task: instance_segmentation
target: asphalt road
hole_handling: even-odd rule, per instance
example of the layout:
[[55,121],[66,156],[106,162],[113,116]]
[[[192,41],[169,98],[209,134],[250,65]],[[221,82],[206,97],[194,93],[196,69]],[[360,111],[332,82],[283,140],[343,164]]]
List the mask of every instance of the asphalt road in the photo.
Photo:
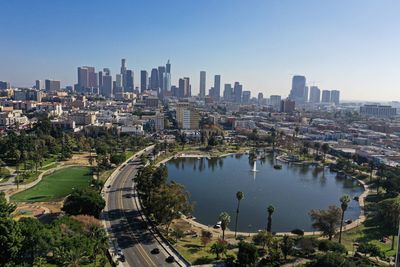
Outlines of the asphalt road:
[[[134,195],[133,186],[134,186],[133,179],[137,172],[139,162],[133,164],[129,163],[120,169],[114,180],[110,185],[111,187],[105,190],[105,197],[107,201],[107,211],[105,214],[105,220],[109,220],[111,227],[111,232],[110,236],[112,239],[115,247],[120,248],[123,252],[125,259],[124,266],[179,266],[175,263],[167,263],[166,259],[169,255],[157,241],[149,230],[148,226],[139,213],[135,200],[136,196]],[[160,254],[152,254],[151,251],[155,248],[159,248]]]

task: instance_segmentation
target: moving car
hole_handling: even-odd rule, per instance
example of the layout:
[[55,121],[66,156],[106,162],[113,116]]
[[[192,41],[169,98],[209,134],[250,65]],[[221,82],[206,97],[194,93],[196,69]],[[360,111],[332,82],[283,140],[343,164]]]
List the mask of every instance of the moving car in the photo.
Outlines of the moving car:
[[166,262],[169,263],[173,263],[175,260],[176,259],[172,256],[170,256],[166,258]]
[[159,254],[160,252],[159,248],[155,248],[151,250],[151,253],[154,254]]

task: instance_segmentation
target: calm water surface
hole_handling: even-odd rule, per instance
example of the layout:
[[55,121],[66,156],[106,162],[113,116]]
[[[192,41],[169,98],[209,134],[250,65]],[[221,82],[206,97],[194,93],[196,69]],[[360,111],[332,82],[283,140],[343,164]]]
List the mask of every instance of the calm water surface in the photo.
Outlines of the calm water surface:
[[[268,205],[272,204],[275,208],[272,227],[274,232],[290,231],[296,228],[313,231],[308,213],[312,209],[326,208],[330,205],[336,205],[340,206],[339,199],[343,194],[348,194],[352,198],[361,194],[363,189],[354,179],[337,179],[335,173],[330,173],[328,169],[319,170],[312,166],[300,166],[284,164],[282,170],[274,170],[272,158],[257,161],[257,173],[250,172],[253,166],[250,162],[247,155],[233,155],[229,157],[208,159],[184,158],[174,159],[166,163],[169,173],[169,179],[185,185],[190,194],[190,200],[195,203],[194,215],[199,222],[208,225],[214,225],[218,219],[220,212],[227,211],[231,216],[230,230],[234,228],[235,213],[237,204],[236,191],[244,191],[245,197],[241,203],[238,230],[253,232],[266,227]],[[356,219],[360,213],[358,202],[352,200],[345,214],[345,219]]]

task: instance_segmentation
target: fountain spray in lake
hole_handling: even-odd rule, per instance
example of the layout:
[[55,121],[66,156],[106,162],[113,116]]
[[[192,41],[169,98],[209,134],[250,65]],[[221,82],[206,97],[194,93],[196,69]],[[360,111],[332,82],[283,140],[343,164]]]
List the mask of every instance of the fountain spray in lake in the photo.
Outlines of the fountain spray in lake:
[[253,169],[250,171],[254,172],[257,172],[256,165],[256,159],[253,163]]

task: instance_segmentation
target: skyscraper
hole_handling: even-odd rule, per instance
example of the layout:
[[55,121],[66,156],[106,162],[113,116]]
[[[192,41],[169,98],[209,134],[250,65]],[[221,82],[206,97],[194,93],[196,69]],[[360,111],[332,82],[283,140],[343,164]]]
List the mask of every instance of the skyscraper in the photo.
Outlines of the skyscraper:
[[310,89],[310,95],[309,102],[312,103],[320,103],[320,99],[321,91],[317,86],[311,86]]
[[206,94],[206,72],[204,71],[200,71],[200,82],[199,93],[201,94],[199,94],[201,98],[204,98]]
[[164,66],[159,66],[158,69],[159,85],[159,86],[161,93],[164,92],[165,88],[165,83],[164,85],[165,79],[166,67]]
[[132,70],[126,70],[125,80],[125,84],[124,91],[127,92],[133,92],[134,90],[134,74]]
[[45,80],[45,88],[46,92],[54,92],[60,90],[60,81],[50,80]]
[[109,98],[113,97],[113,84],[112,77],[109,72],[104,72],[106,73],[102,78],[103,82],[102,83],[101,94],[106,97]]
[[121,59],[121,67],[120,72],[122,79],[122,83],[121,85],[124,89],[126,86],[126,73],[127,69],[126,66],[126,61],[125,59]]
[[164,87],[167,92],[170,91],[171,91],[171,65],[169,60],[168,59],[166,66],[166,70],[164,80]]
[[331,102],[335,103],[336,106],[338,106],[340,102],[340,91],[338,90],[332,90],[331,93]]
[[328,90],[324,90],[322,91],[322,95],[321,102],[324,103],[330,103],[331,101],[331,92]]
[[281,102],[281,96],[279,95],[271,95],[270,98],[270,104],[275,111],[279,111],[280,110]]
[[142,94],[146,89],[147,91],[148,85],[148,74],[146,70],[142,70],[141,73],[141,83],[140,88]]
[[35,86],[37,90],[41,90],[44,89],[44,84],[42,80],[36,80],[35,85]]
[[224,87],[223,97],[225,101],[232,101],[233,95],[233,89],[231,84],[225,84]]
[[159,92],[159,75],[158,70],[157,68],[153,68],[151,72],[150,83],[150,88],[151,90]]
[[292,79],[292,87],[291,91],[289,95],[289,99],[294,101],[297,103],[304,103],[307,101],[308,95],[308,89],[306,89],[306,80],[305,76],[294,75]]
[[235,82],[234,87],[234,99],[236,103],[241,103],[242,99],[242,86],[239,82]]
[[242,94],[242,103],[248,104],[250,103],[251,95],[251,91],[246,90],[248,91],[243,91]]
[[213,101],[219,101],[220,97],[220,90],[221,80],[221,76],[219,75],[215,75],[214,78],[214,86],[212,98],[215,100]]
[[264,97],[262,92],[259,92],[258,95],[258,104],[261,105],[262,105],[262,104]]
[[185,92],[184,96],[186,97],[190,97],[191,95],[191,91],[190,78],[188,77],[184,77],[185,85]]

